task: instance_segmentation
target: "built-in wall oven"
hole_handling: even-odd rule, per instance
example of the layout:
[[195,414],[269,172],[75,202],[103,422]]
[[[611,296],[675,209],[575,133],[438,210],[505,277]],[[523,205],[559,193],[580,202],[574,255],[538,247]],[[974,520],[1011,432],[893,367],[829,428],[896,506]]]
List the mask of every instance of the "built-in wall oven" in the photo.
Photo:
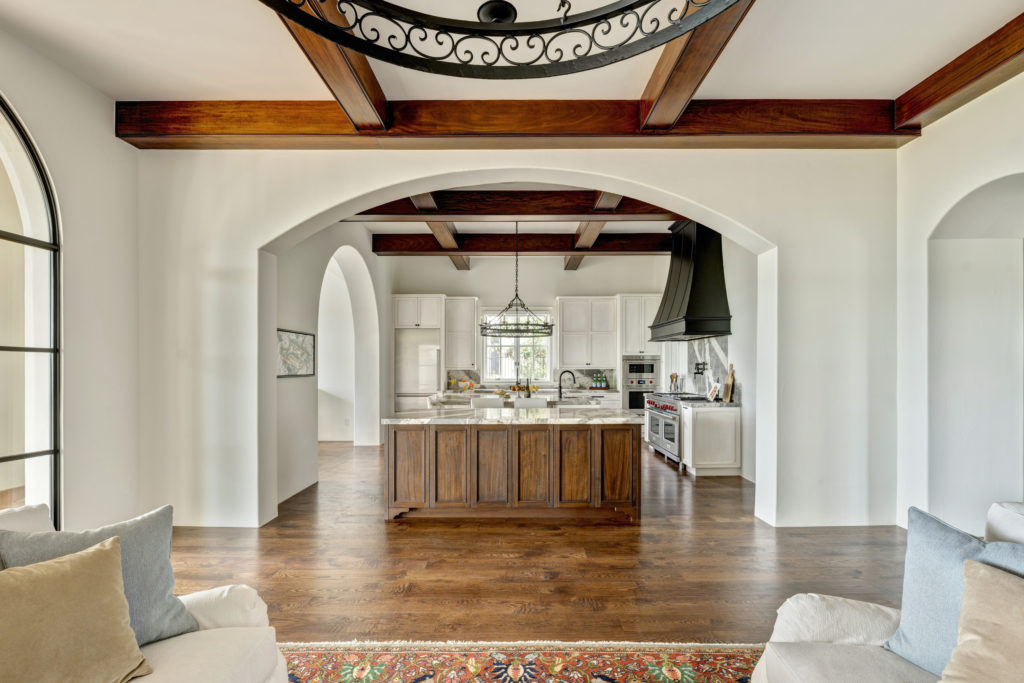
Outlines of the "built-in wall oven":
[[622,393],[622,407],[628,409],[645,409],[644,394],[657,391],[660,374],[660,356],[646,355],[623,355],[622,360]]

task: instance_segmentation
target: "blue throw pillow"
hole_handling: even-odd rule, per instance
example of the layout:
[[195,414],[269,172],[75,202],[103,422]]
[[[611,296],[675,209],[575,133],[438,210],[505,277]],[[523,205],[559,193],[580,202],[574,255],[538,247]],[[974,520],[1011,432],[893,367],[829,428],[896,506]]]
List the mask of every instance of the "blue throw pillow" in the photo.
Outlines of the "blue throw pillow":
[[916,508],[910,508],[901,615],[898,629],[884,646],[888,649],[921,668],[940,677],[957,643],[959,618],[963,589],[964,561],[970,559],[1005,570],[1024,578],[1024,546],[1005,542],[986,542],[959,530]]

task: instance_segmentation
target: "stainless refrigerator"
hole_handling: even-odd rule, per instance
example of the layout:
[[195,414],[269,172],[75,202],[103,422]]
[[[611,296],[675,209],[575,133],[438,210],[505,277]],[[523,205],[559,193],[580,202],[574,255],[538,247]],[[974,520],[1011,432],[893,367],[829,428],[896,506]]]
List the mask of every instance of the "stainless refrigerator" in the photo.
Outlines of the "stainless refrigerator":
[[434,329],[396,329],[395,334],[395,411],[400,412],[430,408],[428,398],[442,389],[440,330]]

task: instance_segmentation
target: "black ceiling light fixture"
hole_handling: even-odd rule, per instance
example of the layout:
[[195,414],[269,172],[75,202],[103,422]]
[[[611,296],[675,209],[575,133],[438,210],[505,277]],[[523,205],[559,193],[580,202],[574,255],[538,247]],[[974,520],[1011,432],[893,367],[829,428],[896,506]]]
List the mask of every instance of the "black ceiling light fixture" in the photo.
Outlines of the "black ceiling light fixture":
[[[552,18],[516,24],[518,13],[514,5],[506,0],[488,0],[479,7],[476,22],[452,19],[424,13],[380,0],[259,0],[285,18],[341,46],[399,66],[443,75],[487,79],[537,78],[564,75],[601,67],[637,55],[685,35],[735,4],[740,0],[619,0],[590,11],[571,14],[571,3],[567,0],[552,0]],[[339,17],[337,23],[323,17]]]
[[552,337],[554,324],[544,320],[529,309],[519,295],[518,285],[519,265],[519,227],[516,221],[515,228],[514,295],[506,307],[499,313],[480,324],[480,335],[486,337],[525,338],[542,337]]

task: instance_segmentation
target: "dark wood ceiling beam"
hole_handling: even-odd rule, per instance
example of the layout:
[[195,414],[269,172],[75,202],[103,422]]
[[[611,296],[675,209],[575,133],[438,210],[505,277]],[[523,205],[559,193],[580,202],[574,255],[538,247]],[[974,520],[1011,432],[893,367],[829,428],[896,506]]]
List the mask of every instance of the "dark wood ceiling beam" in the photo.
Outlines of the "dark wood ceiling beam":
[[[519,234],[519,251],[521,255],[536,256],[563,256],[579,254],[626,255],[646,255],[668,253],[671,247],[671,234],[667,231],[656,233],[602,233],[589,249],[577,249],[574,245],[576,236],[571,233]],[[383,256],[409,255],[426,256],[450,256],[450,251],[440,247],[432,235],[422,234],[376,234],[372,236],[374,253]],[[475,234],[461,233],[458,238],[460,254],[465,256],[480,255],[513,255],[515,248],[515,236],[511,234]]]
[[[661,130],[670,129],[675,126],[719,56],[755,0],[740,0],[724,12],[685,35],[665,45],[658,62],[645,88],[640,101],[640,120],[642,128]],[[699,9],[691,5],[689,12]]]
[[432,193],[435,209],[419,209],[411,199],[401,199],[369,209],[345,220],[355,222],[579,222],[663,221],[680,220],[682,216],[651,204],[627,197],[621,197],[614,208],[596,208],[600,192],[588,190],[545,191],[485,191],[447,190]]
[[[606,221],[585,221],[580,224],[576,232],[574,246],[578,249],[583,249],[591,247],[597,239],[605,225]],[[599,192],[595,201],[594,210],[615,210],[622,199],[621,195],[605,192]],[[564,270],[577,270],[583,259],[583,255],[576,254],[565,257]]]
[[[456,239],[457,231],[453,223],[449,222],[428,221],[427,224],[439,245],[446,250],[458,250],[458,244]],[[416,209],[422,211],[437,211],[437,205],[431,193],[410,196],[410,200]],[[456,254],[452,254],[449,259],[457,270],[470,271],[470,261],[468,257]]]
[[647,130],[639,128],[639,102],[635,101],[409,101],[389,103],[393,122],[387,131],[358,131],[334,101],[257,101],[119,102],[116,107],[116,135],[142,149],[363,149],[642,148],[895,148],[918,137],[919,130],[893,128],[893,102],[889,100],[693,100],[671,130]]
[[[281,16],[283,22],[357,130],[362,131],[382,131],[388,127],[387,101],[382,89],[365,55],[344,48]],[[348,22],[333,3],[310,2],[303,5],[303,11],[317,14],[323,19],[346,26]]]
[[947,64],[895,100],[894,127],[924,126],[929,124],[1024,71],[1024,14],[1022,14]]

